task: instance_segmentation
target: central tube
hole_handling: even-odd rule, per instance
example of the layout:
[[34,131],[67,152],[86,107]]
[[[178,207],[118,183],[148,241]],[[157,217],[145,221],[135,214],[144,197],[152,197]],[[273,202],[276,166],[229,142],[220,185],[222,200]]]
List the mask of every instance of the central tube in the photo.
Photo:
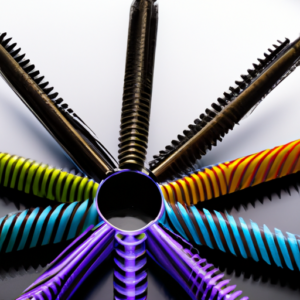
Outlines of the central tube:
[[157,223],[164,214],[164,205],[163,196],[158,185],[151,177],[140,171],[126,170],[122,170],[111,175],[100,183],[95,201],[96,206],[101,219],[116,230],[115,240],[114,275],[114,300],[143,300],[147,299],[147,260],[145,244],[147,237],[145,232],[153,225]]
[[140,171],[126,170],[122,170],[111,175],[101,182],[99,186],[95,202],[100,218],[103,220],[115,230],[114,280],[114,300],[143,300],[147,299],[147,260],[145,242],[147,240],[146,231],[160,220],[164,214],[164,205],[163,196],[159,186],[151,177]]

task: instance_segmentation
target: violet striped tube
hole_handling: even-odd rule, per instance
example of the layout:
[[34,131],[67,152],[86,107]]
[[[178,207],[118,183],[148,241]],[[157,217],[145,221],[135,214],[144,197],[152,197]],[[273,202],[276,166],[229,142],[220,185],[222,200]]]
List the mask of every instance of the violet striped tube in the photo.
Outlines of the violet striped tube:
[[54,244],[73,239],[78,236],[90,225],[95,225],[99,223],[99,217],[94,203],[90,199],[83,202],[75,202],[68,204],[61,204],[53,207],[49,206],[45,208],[38,207],[33,209],[28,209],[20,212],[9,214],[4,217],[0,218],[0,253],[8,253],[50,244]]
[[275,234],[270,231],[268,227],[264,224],[263,228],[259,228],[258,224],[250,220],[250,225],[247,224],[241,216],[236,222],[235,218],[227,213],[225,214],[215,211],[211,212],[206,209],[199,210],[195,206],[185,207],[181,203],[171,204],[165,202],[166,215],[161,219],[161,223],[171,229],[175,229],[182,237],[199,245],[206,245],[213,249],[218,249],[224,252],[229,252],[236,256],[240,256],[246,259],[251,258],[257,262],[263,261],[270,265],[274,264],[279,267],[294,270],[300,270],[300,241],[299,236],[288,232],[286,238],[279,229],[275,228]]
[[108,225],[103,222],[96,227],[91,226],[59,255],[49,266],[43,274],[29,287],[22,294],[17,300],[53,300],[57,299],[64,300],[70,299],[77,289],[82,283],[103,261],[113,250],[114,230]]
[[[161,225],[154,224],[147,230],[147,242],[146,240],[148,254],[152,258],[174,278],[185,290],[192,300],[198,300],[202,299],[211,300],[215,299],[220,300],[230,300],[237,299],[242,293],[242,291],[234,291],[236,287],[235,285],[228,285],[230,280],[228,279],[223,279],[224,274],[219,271],[219,269],[210,264],[204,259],[200,257],[197,250],[189,243],[176,234],[173,233]],[[247,300],[249,297],[243,297],[239,300]]]
[[147,272],[146,268],[147,262],[146,249],[145,242],[147,238],[144,232],[137,235],[125,235],[118,233],[115,237],[115,255],[114,262],[115,266],[114,273],[114,296],[115,300],[147,300]]

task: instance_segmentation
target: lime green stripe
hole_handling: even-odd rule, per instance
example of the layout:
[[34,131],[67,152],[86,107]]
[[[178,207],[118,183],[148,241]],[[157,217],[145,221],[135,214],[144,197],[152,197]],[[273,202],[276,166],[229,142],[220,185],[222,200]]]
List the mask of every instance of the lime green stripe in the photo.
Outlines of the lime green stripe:
[[25,158],[21,157],[20,157],[17,162],[15,166],[12,178],[10,185],[10,188],[14,188],[16,184],[16,182],[17,176],[20,170],[20,168],[24,163],[26,161]]
[[11,155],[7,154],[1,159],[0,164],[0,183],[2,183],[2,177],[5,166],[7,161],[10,159]]
[[56,177],[60,175],[61,170],[57,169],[55,169],[51,176],[48,190],[47,194],[47,198],[53,200],[55,200],[55,197],[52,192],[53,191],[53,187]]
[[75,200],[75,196],[78,184],[81,182],[82,178],[80,176],[76,176],[76,177],[71,187],[70,198],[70,202],[79,201],[78,196]]
[[67,178],[66,179],[65,183],[63,187],[62,197],[61,198],[61,202],[69,202],[67,198],[67,195],[69,187],[71,183],[74,179],[75,176],[72,174],[68,174]]
[[37,196],[42,197],[44,196],[42,192],[42,188],[40,191],[39,188],[39,184],[41,177],[41,176],[45,170],[48,166],[44,164],[43,164],[41,165],[40,165],[36,172],[36,173],[33,184],[33,194]]
[[35,162],[31,165],[31,166],[28,172],[28,174],[25,185],[25,189],[24,191],[25,193],[29,193],[30,192],[31,184],[32,180],[36,170],[37,170],[40,164],[39,164]]
[[51,177],[53,175],[51,174],[55,169],[51,167],[48,167],[45,172],[44,175],[42,183],[41,192],[41,193],[44,197],[48,197],[47,195],[47,191],[46,189],[49,176]]
[[67,175],[69,173],[65,172],[61,172],[61,173],[57,181],[55,190],[56,198],[57,201],[61,202],[61,190],[62,184],[64,180],[64,179]]
[[51,200],[56,200],[62,202],[68,202],[81,201],[92,198],[95,198],[99,184],[90,179],[65,172],[60,169],[56,169],[45,164],[41,164],[29,159],[27,159],[6,153],[0,153],[0,183],[4,186],[17,189],[26,193],[32,192],[35,196],[41,197],[45,197]]
[[90,198],[90,192],[93,186],[94,182],[93,180],[89,180],[89,182],[88,182],[85,190],[84,197],[85,200]]
[[88,182],[88,178],[84,177],[86,178],[83,178],[79,186],[77,201],[81,201],[86,200],[83,197],[83,193],[86,183]]
[[4,184],[2,184],[6,187],[8,186],[9,182],[8,182],[10,175],[13,164],[17,161],[18,157],[19,156],[15,156],[11,157],[7,165],[6,172],[5,170]]
[[27,171],[27,170],[33,162],[32,160],[28,160],[28,162],[27,160],[22,168],[19,180],[18,186],[18,190],[22,191],[23,189],[24,181]]
[[93,195],[92,193],[93,200],[96,196],[97,192],[99,185],[99,184],[95,182],[93,186]]

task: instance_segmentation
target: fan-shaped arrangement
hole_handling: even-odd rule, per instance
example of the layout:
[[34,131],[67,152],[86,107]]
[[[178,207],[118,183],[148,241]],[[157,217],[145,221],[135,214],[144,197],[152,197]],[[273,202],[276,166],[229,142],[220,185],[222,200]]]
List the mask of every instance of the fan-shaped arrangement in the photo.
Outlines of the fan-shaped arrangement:
[[[185,290],[191,299],[248,299],[225,279],[223,274],[198,253],[196,246],[202,245],[248,259],[300,272],[300,241],[297,235],[290,233],[283,234],[278,228],[273,233],[265,224],[263,228],[251,221],[249,226],[242,217],[237,219],[227,213],[201,208],[199,203],[220,197],[298,172],[300,168],[300,140],[234,160],[197,169],[196,162],[231,130],[244,116],[248,114],[284,79],[300,65],[300,38],[291,43],[288,39],[275,45],[238,81],[190,125],[186,130],[155,156],[148,169],[145,165],[149,128],[158,17],[158,7],[155,0],[135,0],[131,6],[122,109],[118,163],[108,152],[92,131],[68,105],[58,95],[30,61],[5,33],[0,34],[0,73],[3,78],[67,153],[82,173],[65,171],[15,155],[0,152],[0,182],[1,186],[41,198],[54,201],[56,205],[38,207],[10,214],[0,219],[0,256],[64,242],[69,245],[47,268],[45,272],[16,299],[70,299],[80,284],[114,251],[114,299],[147,299],[147,258],[151,258],[169,273]],[[123,227],[117,220],[124,217],[133,217],[142,223],[136,228]]]

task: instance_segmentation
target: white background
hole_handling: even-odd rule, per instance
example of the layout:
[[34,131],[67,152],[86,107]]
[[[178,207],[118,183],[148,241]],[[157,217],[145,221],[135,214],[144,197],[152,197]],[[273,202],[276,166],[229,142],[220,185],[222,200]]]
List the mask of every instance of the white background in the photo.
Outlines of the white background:
[[[161,150],[219,97],[249,68],[279,39],[289,38],[293,40],[300,35],[300,0],[254,0],[250,1],[226,0],[205,1],[201,0],[160,0],[160,11],[149,141],[148,161]],[[117,157],[121,105],[130,1],[124,0],[102,1],[11,1],[1,1],[0,32],[7,32],[22,49],[60,95],[96,133],[101,141],[112,154]],[[243,121],[215,148],[203,160],[203,165],[229,160],[300,138],[300,69],[293,74],[271,93],[250,117]],[[72,166],[61,149],[4,82],[0,79],[0,151],[24,156],[59,167]],[[284,230],[293,230],[285,225],[284,217],[279,214],[270,221]],[[282,298],[291,292],[286,289],[278,289],[275,293],[283,293]],[[272,290],[267,289],[265,296],[270,297]]]

